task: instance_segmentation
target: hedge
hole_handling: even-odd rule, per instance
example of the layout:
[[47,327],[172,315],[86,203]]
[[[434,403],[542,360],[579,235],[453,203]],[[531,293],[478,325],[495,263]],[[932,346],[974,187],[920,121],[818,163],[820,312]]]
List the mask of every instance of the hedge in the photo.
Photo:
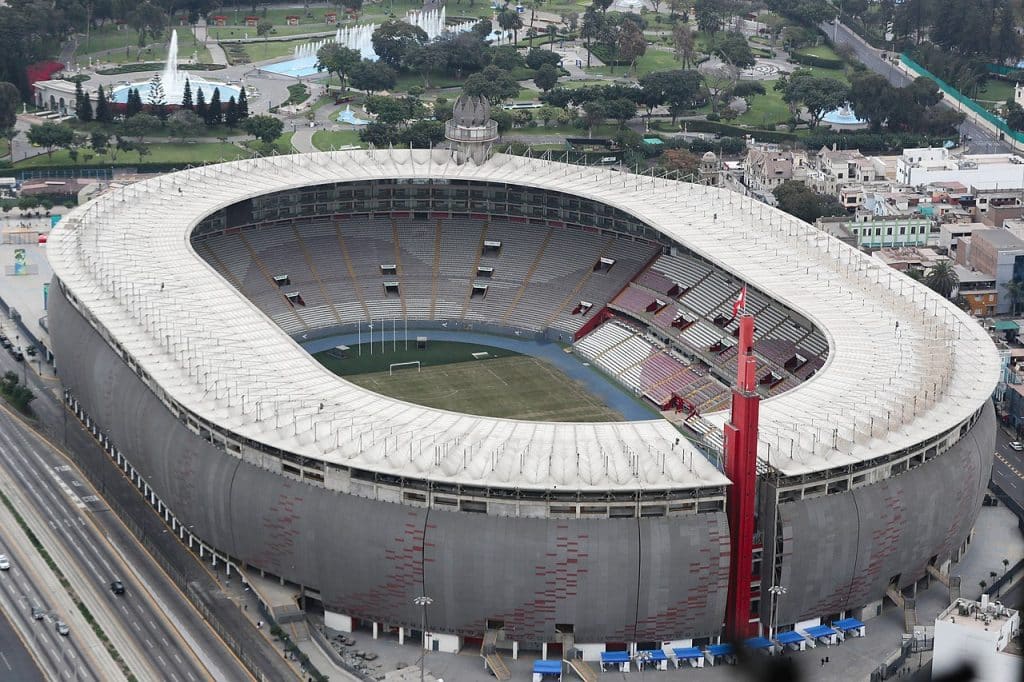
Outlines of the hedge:
[[[716,133],[724,136],[739,137],[750,135],[761,141],[768,142],[795,142],[799,140],[799,136],[791,132],[750,128],[713,121],[699,120],[683,120],[688,132],[705,132]],[[653,122],[652,127],[659,128],[664,124],[661,122]]]
[[608,46],[603,44],[593,44],[590,51],[595,56],[606,65],[611,66],[628,66],[630,61],[618,59],[617,52]]
[[[101,75],[114,75],[143,72],[149,72],[161,70],[165,67],[165,63],[161,62],[151,62],[153,63],[133,64],[128,64],[107,69],[98,70],[97,73]],[[212,71],[225,69],[227,65],[215,64],[198,63],[181,65],[178,67],[183,70],[194,71]]]
[[794,52],[789,55],[792,62],[811,67],[816,67],[833,70],[841,70],[845,68],[845,64],[842,60],[836,59],[824,58],[813,55]]

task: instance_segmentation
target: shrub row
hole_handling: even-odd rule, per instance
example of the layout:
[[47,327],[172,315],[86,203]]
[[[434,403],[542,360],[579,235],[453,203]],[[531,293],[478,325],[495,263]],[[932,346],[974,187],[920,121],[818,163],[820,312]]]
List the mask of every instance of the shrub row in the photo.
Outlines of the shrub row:
[[[107,69],[98,70],[97,73],[101,75],[115,75],[142,72],[150,72],[163,69],[166,63],[161,62],[150,62],[152,63],[134,64],[127,64]],[[182,65],[179,68],[190,71],[212,71],[225,69],[226,65],[216,64],[197,63]]]
[[[761,141],[768,142],[796,142],[799,138],[796,134],[785,131],[746,128],[741,126],[712,121],[698,120],[684,120],[687,131],[692,132],[705,132],[716,133],[724,136],[739,137],[750,135]],[[657,129],[674,131],[678,129],[667,122],[655,121],[650,126]]]
[[845,68],[845,63],[839,59],[835,59],[819,57],[815,55],[793,52],[790,56],[791,61],[805,66],[816,67],[833,70],[841,70]]

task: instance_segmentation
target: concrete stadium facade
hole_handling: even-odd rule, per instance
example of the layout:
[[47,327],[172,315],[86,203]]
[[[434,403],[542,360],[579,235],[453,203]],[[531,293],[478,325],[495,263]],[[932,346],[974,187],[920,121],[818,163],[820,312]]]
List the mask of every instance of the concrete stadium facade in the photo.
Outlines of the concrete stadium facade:
[[[48,318],[60,375],[73,402],[113,442],[182,524],[237,565],[279,576],[321,601],[332,622],[350,624],[352,619],[418,630],[422,613],[412,600],[423,593],[435,599],[428,613],[428,630],[460,637],[480,637],[489,626],[503,629],[503,638],[529,647],[555,641],[568,626],[576,642],[655,642],[712,639],[720,635],[725,611],[730,537],[724,502],[728,482],[721,477],[649,490],[629,485],[575,491],[562,485],[522,488],[456,483],[413,472],[398,477],[355,462],[340,466],[241,435],[228,419],[174,397],[172,382],[159,379],[158,366],[134,349],[132,335],[105,311],[111,300],[92,299],[66,262],[57,257]],[[763,457],[759,489],[759,589],[785,584],[788,593],[776,604],[779,625],[842,614],[863,615],[880,603],[888,588],[906,589],[927,575],[929,565],[942,571],[967,542],[987,485],[995,435],[994,409],[983,391],[968,396],[966,414],[921,436],[895,443],[871,427],[868,457],[787,469],[785,456]],[[584,518],[585,502],[634,508],[629,518]],[[751,618],[768,623],[770,606],[766,597],[754,603]],[[986,359],[995,352],[975,335],[967,346]],[[464,511],[461,500],[485,501],[484,511]],[[440,163],[417,174],[442,177],[447,167]],[[994,373],[984,364],[980,383],[995,385]],[[189,235],[211,210],[189,223]],[[237,202],[222,201],[218,210],[230,211]],[[347,159],[369,165],[365,156]]]

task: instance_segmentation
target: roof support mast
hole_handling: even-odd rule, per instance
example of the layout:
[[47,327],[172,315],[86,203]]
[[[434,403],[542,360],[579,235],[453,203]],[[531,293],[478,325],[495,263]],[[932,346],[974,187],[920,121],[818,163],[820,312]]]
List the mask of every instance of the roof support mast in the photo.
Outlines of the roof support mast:
[[726,463],[726,474],[732,483],[727,496],[727,513],[730,530],[730,549],[729,588],[726,610],[726,637],[737,642],[755,634],[756,624],[751,623],[751,588],[753,565],[753,544],[755,529],[756,464],[759,406],[760,398],[756,389],[756,361],[752,353],[754,326],[754,317],[744,311],[740,317],[737,379],[732,394],[731,420],[724,428]]

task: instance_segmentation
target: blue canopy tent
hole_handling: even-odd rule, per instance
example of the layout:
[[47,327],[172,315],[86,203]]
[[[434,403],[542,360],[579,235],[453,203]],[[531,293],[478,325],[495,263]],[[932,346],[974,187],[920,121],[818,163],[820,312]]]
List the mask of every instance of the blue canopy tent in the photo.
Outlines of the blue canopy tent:
[[606,665],[613,665],[618,670],[625,672],[629,671],[630,656],[628,652],[624,651],[614,651],[610,652],[601,652],[601,667],[603,672]]
[[735,663],[735,653],[732,645],[728,643],[723,644],[711,645],[705,649],[705,658],[711,666],[714,666],[719,659],[723,659],[729,663]]
[[845,635],[846,634],[852,632],[857,636],[863,637],[866,633],[866,627],[864,623],[854,618],[846,618],[833,623],[832,627],[838,630]]
[[786,631],[778,634],[774,641],[778,642],[785,650],[786,646],[792,645],[802,651],[806,648],[807,640],[805,636],[795,631]]
[[836,644],[837,631],[827,626],[821,625],[805,628],[804,632],[814,641],[821,639],[828,645]]
[[697,647],[685,647],[683,648],[673,648],[672,650],[676,660],[676,667],[678,668],[682,662],[689,662],[692,667],[703,667],[704,661],[704,653]]
[[660,649],[654,650],[641,650],[636,652],[636,659],[642,670],[648,665],[660,670],[667,670],[668,658],[664,651]]
[[562,680],[562,662],[555,660],[539,660],[534,662],[533,671],[533,678],[534,682],[539,682],[547,677],[552,677],[558,680]]
[[763,637],[751,637],[744,641],[744,646],[750,649],[760,651],[765,651],[770,654],[774,652],[774,645],[771,640]]

